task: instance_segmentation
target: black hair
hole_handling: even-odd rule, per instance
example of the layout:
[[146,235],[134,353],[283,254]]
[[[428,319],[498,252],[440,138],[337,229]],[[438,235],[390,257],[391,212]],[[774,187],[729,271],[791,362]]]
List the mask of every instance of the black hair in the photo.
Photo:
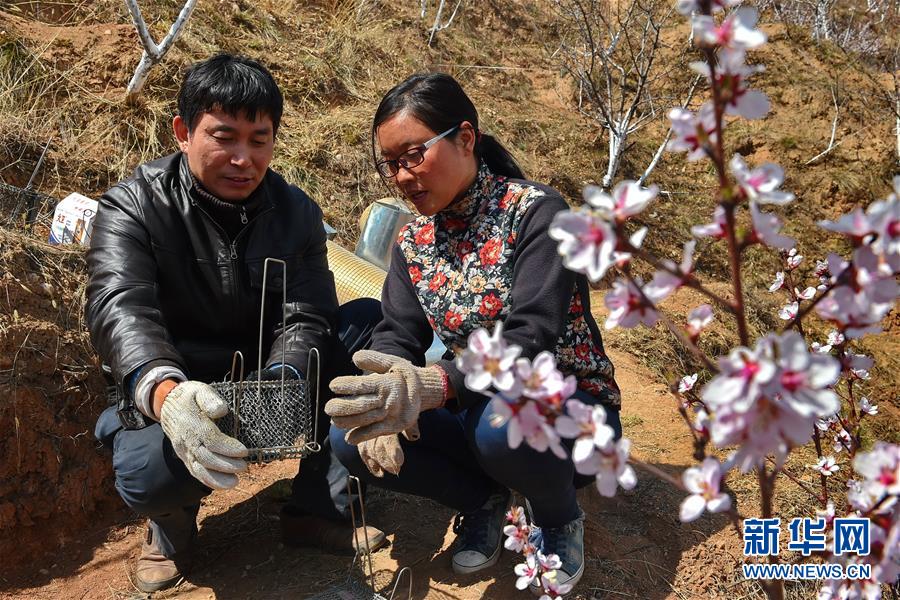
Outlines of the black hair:
[[184,74],[178,97],[178,112],[192,133],[203,113],[218,109],[233,117],[244,115],[251,121],[256,119],[258,113],[268,115],[273,122],[273,135],[278,131],[283,110],[283,96],[271,73],[260,63],[246,57],[224,53],[219,53],[206,60],[191,65]]
[[[371,135],[373,161],[378,162],[375,147],[376,130],[381,124],[402,111],[407,111],[435,132],[440,133],[465,121],[470,122],[476,131],[475,155],[484,161],[493,173],[513,178],[524,179],[523,172],[513,157],[494,137],[480,132],[477,110],[458,82],[452,76],[442,73],[419,73],[411,76],[390,90],[382,99],[374,116]],[[458,130],[450,136],[459,135]]]

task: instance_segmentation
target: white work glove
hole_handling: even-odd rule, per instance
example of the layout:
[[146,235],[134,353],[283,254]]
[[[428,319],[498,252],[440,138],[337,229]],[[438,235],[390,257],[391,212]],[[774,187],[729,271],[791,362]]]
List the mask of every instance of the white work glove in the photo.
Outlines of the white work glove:
[[404,461],[404,454],[397,434],[391,434],[364,441],[358,444],[357,449],[361,459],[369,471],[376,477],[383,477],[385,472],[398,476]]
[[234,487],[239,480],[235,474],[245,470],[247,465],[243,458],[247,456],[248,450],[241,442],[221,432],[213,421],[228,414],[228,406],[220,396],[207,384],[195,381],[179,383],[167,396],[161,410],[160,423],[165,434],[169,439],[178,457],[183,461],[191,475],[210,488],[223,489]]
[[336,377],[330,384],[330,388],[337,396],[326,403],[325,410],[337,427],[346,431],[345,440],[353,445],[382,436],[402,432],[411,441],[419,438],[417,420],[422,411],[442,406],[444,402],[444,376],[438,366],[417,367],[403,358],[371,350],[360,350],[353,355],[353,363],[362,370],[372,372],[368,375]]

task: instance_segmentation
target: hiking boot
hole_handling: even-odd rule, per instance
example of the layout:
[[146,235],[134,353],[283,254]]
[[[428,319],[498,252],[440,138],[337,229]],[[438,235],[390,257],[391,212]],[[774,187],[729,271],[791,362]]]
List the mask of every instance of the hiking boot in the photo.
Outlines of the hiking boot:
[[[579,508],[579,516],[572,521],[562,526],[553,528],[533,526],[529,542],[544,555],[556,554],[561,562],[561,566],[556,571],[556,587],[567,585],[574,587],[583,575],[585,565],[584,556],[584,513]],[[536,579],[528,588],[536,595],[542,595],[541,583]]]
[[174,559],[167,558],[162,552],[158,544],[152,528],[148,526],[146,537],[142,546],[141,553],[137,561],[134,575],[135,585],[141,592],[150,593],[174,587],[183,581],[183,569],[185,565],[178,565]]
[[287,506],[281,512],[281,520],[282,540],[285,545],[295,547],[313,547],[329,553],[340,554],[349,554],[373,552],[387,544],[387,539],[383,531],[371,526],[354,528],[350,522],[329,519],[320,516],[300,513]]
[[482,507],[470,513],[457,513],[452,530],[458,535],[453,545],[452,568],[458,574],[470,574],[493,565],[498,561],[502,548],[503,537],[502,532],[505,522],[505,516],[510,500],[510,492],[505,491],[491,495]]

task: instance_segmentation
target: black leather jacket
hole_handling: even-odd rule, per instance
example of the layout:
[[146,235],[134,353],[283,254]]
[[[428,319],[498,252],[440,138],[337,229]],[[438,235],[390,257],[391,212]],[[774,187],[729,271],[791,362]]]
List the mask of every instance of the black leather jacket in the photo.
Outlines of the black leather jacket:
[[264,364],[281,362],[281,334],[286,346],[285,362],[305,373],[309,348],[317,347],[324,356],[330,349],[338,307],[333,277],[326,260],[326,238],[320,208],[305,193],[269,169],[254,195],[259,207],[234,239],[213,219],[193,181],[183,154],[177,153],[138,167],[131,178],[114,186],[101,197],[87,259],[89,277],[86,312],[92,342],[102,360],[111,367],[116,383],[123,389],[123,380],[151,361],[178,365],[189,378],[204,381],[220,380],[229,371],[235,350],[242,351],[247,371],[256,370],[264,260],[269,256],[287,262],[287,329],[281,327],[283,268],[270,262],[265,305],[263,335]]

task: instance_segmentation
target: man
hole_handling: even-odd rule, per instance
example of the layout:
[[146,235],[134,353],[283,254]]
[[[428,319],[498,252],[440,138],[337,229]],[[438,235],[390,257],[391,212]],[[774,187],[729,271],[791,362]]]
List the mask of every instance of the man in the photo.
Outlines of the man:
[[[264,345],[270,349],[261,378],[303,377],[311,347],[323,355],[323,391],[334,376],[355,371],[349,355],[365,346],[381,312],[377,302],[361,300],[338,308],[333,277],[327,266],[325,233],[320,208],[305,194],[268,168],[282,114],[283,96],[271,75],[259,62],[223,53],[190,67],[183,78],[173,129],[181,152],[139,166],[131,178],[116,185],[102,196],[87,258],[89,274],[87,317],[93,344],[114,378],[122,400],[99,417],[94,435],[112,449],[116,488],[128,505],[151,520],[135,573],[137,587],[147,593],[176,585],[189,566],[200,500],[215,488],[233,487],[245,465],[246,447],[219,431],[212,420],[228,412],[224,402],[207,383],[221,379],[229,370],[234,352],[240,349],[249,364],[256,365],[264,261],[268,256],[286,261],[286,268],[270,264],[265,302]],[[317,546],[328,551],[353,552],[354,532],[347,518],[350,500],[345,491],[346,472],[327,446],[328,420],[320,410],[320,452],[302,460],[292,500],[282,513],[282,532],[286,544]],[[359,533],[373,549],[385,543],[384,534],[371,527]],[[287,279],[287,321],[282,325],[282,283]]]

